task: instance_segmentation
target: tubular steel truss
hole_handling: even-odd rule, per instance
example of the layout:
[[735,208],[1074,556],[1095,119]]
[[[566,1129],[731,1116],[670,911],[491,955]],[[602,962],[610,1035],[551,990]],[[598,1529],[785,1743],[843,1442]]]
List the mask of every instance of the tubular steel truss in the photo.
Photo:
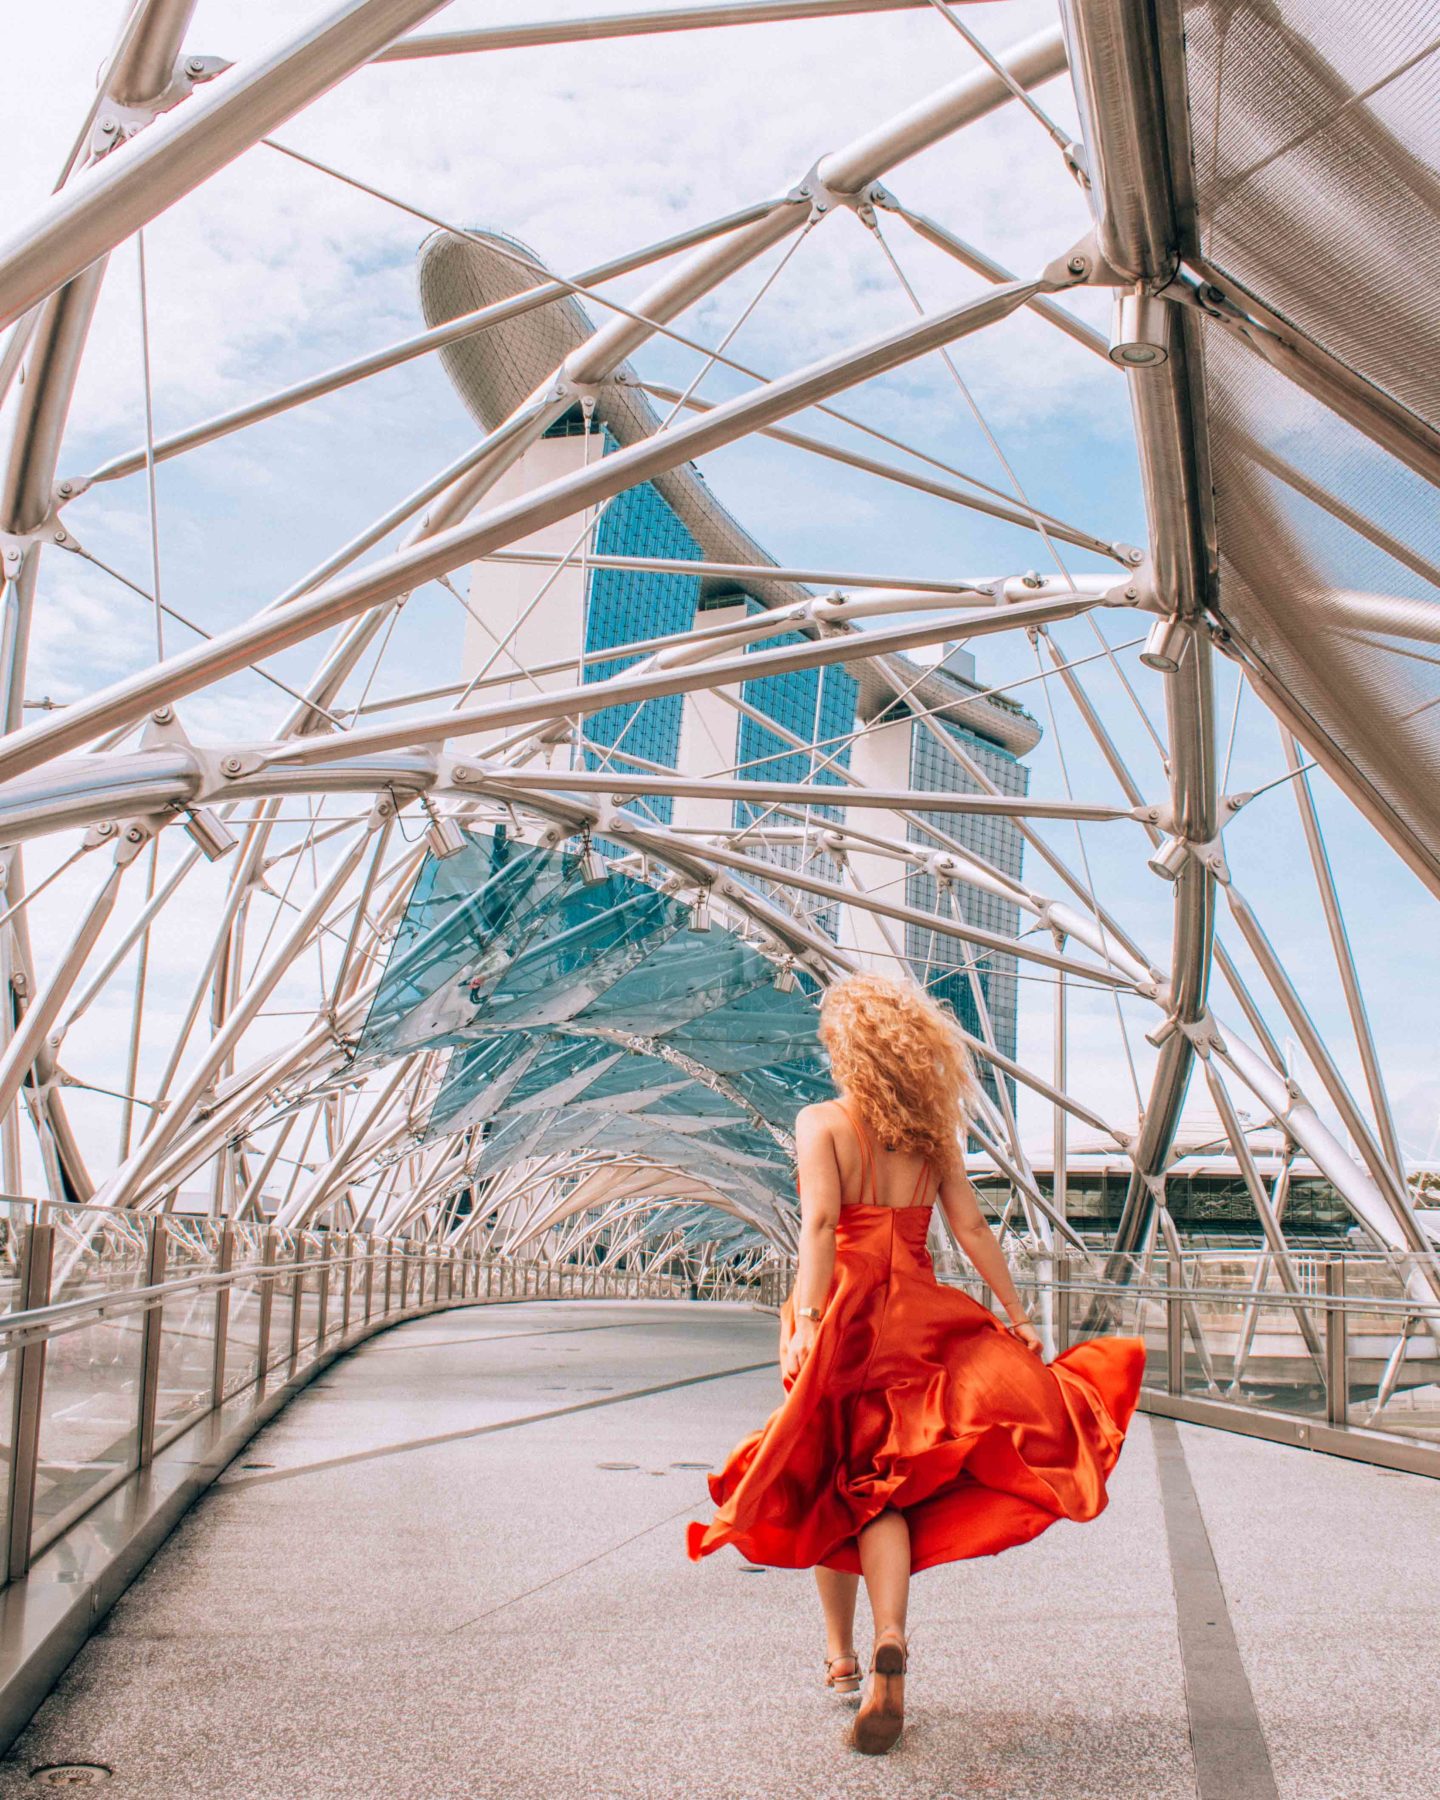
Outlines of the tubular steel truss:
[[[562,278],[522,261],[515,290],[393,344],[116,455],[86,476],[65,469],[66,425],[111,254],[140,233],[145,227],[364,65],[858,13],[932,10],[942,50],[960,53],[948,0],[780,0],[416,36],[435,0],[350,0],[234,67],[186,43],[194,0],[135,0],[55,194],[0,249],[3,573],[0,1160],[6,1192],[131,1212],[205,1211],[235,1224],[414,1237],[452,1251],[692,1276],[706,1293],[744,1292],[760,1258],[794,1248],[793,1213],[740,1203],[708,1170],[582,1143],[487,1174],[484,1131],[426,1132],[450,1046],[356,1065],[355,1052],[424,862],[456,828],[605,854],[635,878],[714,909],[728,931],[813,987],[862,961],[910,962],[906,931],[937,931],[967,947],[977,1055],[995,1074],[974,1137],[1010,1193],[1004,1222],[1034,1271],[1093,1254],[1066,1215],[1070,1131],[1081,1126],[1129,1165],[1124,1213],[1077,1292],[1093,1304],[1184,1260],[1165,1194],[1195,1068],[1264,1234],[1258,1278],[1295,1301],[1300,1361],[1321,1356],[1285,1223],[1285,1181],[1297,1157],[1323,1174],[1353,1216],[1362,1246],[1433,1332],[1440,1271],[1418,1215],[1308,774],[1316,766],[1440,897],[1440,711],[1426,709],[1440,628],[1424,494],[1438,469],[1435,393],[1394,345],[1424,331],[1414,273],[1388,281],[1392,242],[1435,244],[1435,167],[1307,33],[1303,7],[1279,0],[1180,10],[1177,0],[1063,0],[1056,26],[961,75],[752,204]],[[155,468],[420,357],[479,345],[581,299],[600,321],[455,460],[242,622],[212,628],[167,606],[155,524]],[[1055,570],[903,575],[601,553],[592,522],[615,497],[747,438],[873,481],[878,509],[899,489],[1028,531]],[[850,390],[936,356],[973,406],[950,350],[1028,311],[1127,381],[1149,534],[1145,547],[1035,509],[982,417],[1007,479],[993,488],[891,430],[836,404]],[[389,694],[418,590],[485,561],[548,587],[565,569],[675,571],[765,598],[764,608],[590,653],[536,662],[495,629],[489,671]],[[694,311],[752,265],[797,256],[842,213],[860,222],[915,317],[772,377],[701,341]],[[1054,140],[1056,178],[1084,189],[1093,228],[1019,277],[964,240],[965,217],[930,219],[885,186],[899,166],[1002,108],[1024,105]],[[844,745],[790,734],[810,777],[771,782],[742,767],[665,770],[587,733],[601,710],[696,694],[745,713],[747,682],[845,666],[880,696]],[[148,481],[154,566],[117,605],[153,607],[157,652],[146,665],[27,719],[28,640],[66,558],[86,559],[87,497]],[[1274,785],[1296,802],[1363,1084],[1355,1091],[1227,860],[1225,830]],[[1033,646],[1034,673],[1006,685],[1041,698],[1062,787],[1050,795],[1006,795],[967,754],[906,653],[999,637]],[[505,477],[578,406],[587,429],[632,386],[667,407],[659,426],[521,493]],[[1227,665],[1281,725],[1275,782],[1232,794],[1216,695]],[[1054,1021],[1053,1056],[1009,1055],[995,1039],[977,969],[1000,954]],[[1111,831],[1133,839],[1134,901],[1168,898],[1170,945],[1148,944],[1097,894],[1086,844]],[[953,794],[872,779],[865,755],[905,706],[958,773]],[[1076,1031],[1104,1003],[1137,1087],[1133,1114],[1090,1099]],[[222,738],[195,723],[221,684],[248,674],[284,696],[274,731]],[[979,278],[968,298],[927,313],[890,245],[905,229]],[[981,816],[1014,820],[1031,858],[1022,881],[945,828]],[[638,376],[628,362],[657,339],[701,358],[684,391]],[[728,829],[668,824],[660,798],[745,803]],[[1163,789],[1129,768],[1114,707],[1154,737]],[[1069,71],[1083,129],[1073,141],[1031,96]],[[1232,57],[1268,58],[1259,99],[1216,73],[1226,29]],[[997,934],[966,915],[969,891],[1015,907],[1022,935]],[[1347,316],[1391,314],[1368,332],[1337,317],[1326,285],[1341,264],[1351,280]],[[479,236],[305,157],[465,244]],[[1287,1176],[1266,1183],[1251,1137],[1276,1126]],[[563,556],[520,546],[563,521],[584,527]],[[1114,298],[1109,338],[1073,303],[1098,288]],[[716,403],[694,392],[717,365],[745,385]],[[606,284],[653,267],[648,287],[623,304]],[[1055,629],[1075,619],[1099,644],[1077,655]],[[1104,791],[1071,792],[1070,767],[1107,772]],[[1282,389],[1302,423],[1268,431]],[[68,871],[85,858],[104,868],[87,894]],[[1041,1133],[1021,1132],[1018,1106],[1054,1115]],[[1172,1307],[1208,1371],[1205,1331]]]

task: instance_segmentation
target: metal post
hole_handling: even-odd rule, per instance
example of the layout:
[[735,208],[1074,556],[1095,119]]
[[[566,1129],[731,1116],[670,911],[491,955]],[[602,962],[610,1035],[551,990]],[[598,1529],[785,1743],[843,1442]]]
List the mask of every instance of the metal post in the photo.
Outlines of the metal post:
[[382,1316],[388,1315],[391,1309],[393,1273],[395,1259],[393,1246],[387,1239],[384,1250],[385,1274]]
[[[11,1436],[12,1448],[9,1499],[8,1580],[21,1579],[29,1570],[47,1342],[43,1340],[25,1342],[17,1350]],[[55,1228],[37,1224],[25,1231],[17,1302],[20,1310],[28,1311],[50,1304]]]
[[[232,1284],[227,1282],[217,1288],[215,1298],[215,1316],[212,1358],[211,1409],[218,1409],[223,1402],[225,1393],[225,1377]],[[216,1255],[216,1273],[229,1274],[234,1262],[235,1232],[233,1223],[227,1220],[221,1227]]]
[[1068,1254],[1060,1253],[1054,1258],[1055,1282],[1055,1342],[1057,1354],[1069,1348],[1072,1340],[1073,1296],[1070,1287],[1073,1274],[1073,1260]]
[[289,1373],[293,1374],[298,1363],[305,1278],[306,1242],[303,1233],[296,1232],[293,1256],[296,1266],[292,1279],[292,1309],[288,1364]]
[[409,1243],[405,1242],[400,1245],[400,1271],[399,1310],[403,1312],[406,1308],[408,1294],[409,1272],[411,1259]]
[[1183,1392],[1184,1324],[1184,1293],[1180,1284],[1182,1272],[1177,1258],[1172,1255],[1166,1259],[1167,1288],[1166,1311],[1167,1392],[1175,1396]]
[[346,1234],[343,1247],[344,1267],[342,1294],[342,1305],[340,1330],[342,1339],[348,1336],[351,1316],[355,1247],[355,1234]]
[[318,1297],[316,1347],[317,1355],[324,1344],[328,1322],[328,1306],[329,1284],[332,1263],[331,1234],[327,1232],[322,1242],[318,1274],[319,1286]]
[[[163,1325],[163,1301],[148,1306],[143,1317],[140,1365],[138,1421],[138,1465],[143,1468],[152,1462],[154,1451]],[[165,1281],[168,1233],[164,1219],[157,1217],[149,1220],[145,1286],[158,1286]]]
[[375,1247],[373,1235],[366,1233],[364,1244],[364,1261],[363,1314],[364,1322],[368,1324],[372,1316],[374,1293]]
[[[267,1274],[260,1277],[257,1323],[257,1360],[256,1379],[263,1387],[269,1364],[269,1345],[273,1307],[273,1291],[274,1277]],[[261,1264],[268,1269],[275,1263],[276,1235],[274,1228],[266,1229],[262,1246]]]
[[1342,1257],[1329,1257],[1324,1262],[1325,1327],[1324,1334],[1327,1418],[1331,1425],[1344,1427],[1349,1423],[1349,1387],[1347,1325],[1343,1302],[1346,1290],[1345,1263]]

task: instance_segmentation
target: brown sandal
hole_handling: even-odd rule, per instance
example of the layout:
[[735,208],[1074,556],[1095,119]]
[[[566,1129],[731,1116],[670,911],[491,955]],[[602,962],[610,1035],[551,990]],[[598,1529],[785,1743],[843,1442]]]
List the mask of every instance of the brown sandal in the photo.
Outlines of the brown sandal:
[[872,1660],[869,1687],[848,1737],[850,1745],[865,1755],[882,1755],[891,1750],[900,1737],[904,1722],[904,1677],[908,1663],[908,1644],[892,1629],[877,1639]]
[[[856,1699],[859,1694],[862,1680],[859,1656],[852,1650],[825,1659],[825,1688],[828,1693],[840,1699]],[[853,1674],[834,1674],[834,1664],[846,1660],[855,1664]]]

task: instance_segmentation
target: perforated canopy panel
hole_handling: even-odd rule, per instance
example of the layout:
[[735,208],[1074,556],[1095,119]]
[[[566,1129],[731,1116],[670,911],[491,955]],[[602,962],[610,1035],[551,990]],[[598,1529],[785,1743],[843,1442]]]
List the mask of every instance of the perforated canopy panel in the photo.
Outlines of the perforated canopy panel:
[[1206,2],[1184,8],[1196,230],[1200,250],[1221,286],[1244,289],[1283,331],[1292,324],[1351,380],[1356,398],[1413,418],[1414,453],[1403,461],[1267,364],[1223,324],[1202,324],[1203,376],[1219,555],[1219,610],[1293,706],[1302,731],[1372,814],[1382,813],[1420,871],[1440,879],[1440,536],[1425,429],[1440,420],[1440,183],[1435,164],[1440,85],[1433,3],[1368,9],[1363,32],[1348,9],[1301,3],[1217,5]]

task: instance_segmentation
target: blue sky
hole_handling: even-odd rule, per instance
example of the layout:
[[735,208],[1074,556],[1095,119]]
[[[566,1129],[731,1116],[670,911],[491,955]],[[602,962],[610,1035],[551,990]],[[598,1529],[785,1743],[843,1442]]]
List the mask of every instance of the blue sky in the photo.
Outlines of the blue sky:
[[[787,188],[824,152],[975,65],[965,43],[929,12],[488,55],[365,70],[275,135],[447,221],[506,229],[566,273]],[[146,232],[156,416],[160,434],[419,329],[413,254],[427,227],[400,211],[259,146]],[[168,601],[212,629],[246,617],[472,442],[473,429],[434,359],[418,362],[162,467],[158,483],[162,586]],[[1111,538],[1145,541],[1123,376],[1027,314],[960,345],[955,357],[985,428],[935,357],[843,398],[846,410],[989,482],[1009,486],[992,435],[1033,503]],[[917,576],[995,575],[1051,566],[1033,535],[757,439],[706,459],[714,489],[781,561]],[[1327,783],[1316,791],[1403,1131],[1415,1152],[1432,1150],[1440,1107],[1435,1061],[1434,902]],[[1013,105],[895,171],[889,187],[1022,274],[1068,248],[1088,227],[1084,201],[1040,125]],[[808,236],[731,348],[766,374],[797,366],[901,321],[910,310],[876,241],[849,215]],[[22,214],[49,192],[121,13],[115,0],[72,0],[65,8],[24,9],[9,90],[12,206]],[[1232,865],[1348,1072],[1356,1068],[1289,790],[1280,787],[1243,813],[1226,838]],[[74,697],[154,655],[148,608],[78,560],[51,554],[44,565],[31,696]],[[62,474],[84,473],[144,439],[134,244],[114,254],[62,460]],[[1099,894],[1157,960],[1168,960],[1169,892],[1146,871],[1138,826],[1088,826],[1082,844]],[[140,582],[149,581],[149,533],[143,477],[96,488],[66,514],[81,543]],[[435,585],[412,598],[376,691],[446,680],[459,653],[462,613]],[[1109,1000],[1077,995],[1072,1069],[1081,1096],[1123,1121],[1136,1110]],[[1039,686],[1016,690],[1046,727],[1032,790],[1113,798],[1115,790],[1063,694],[1055,693],[1057,737]],[[240,60],[287,29],[310,3],[201,1],[187,48]],[[286,700],[250,676],[186,703],[181,716],[196,739],[253,738],[274,726]],[[1147,794],[1164,792],[1157,754],[1129,698],[1102,661],[1084,679]],[[927,308],[956,301],[981,284],[889,217],[884,233]],[[1284,770],[1276,729],[1252,695],[1242,699],[1231,789],[1259,786]],[[690,335],[715,343],[779,257],[743,272],[683,321]],[[1052,22],[1050,5],[1006,3],[968,9],[967,20],[997,50]],[[442,28],[596,9],[595,5],[456,4],[431,25]],[[1048,1065],[1050,987],[1022,982],[1022,1055]],[[1028,644],[991,641],[979,651],[986,678],[1013,682],[1035,672]],[[657,341],[638,358],[642,373],[682,386],[695,371],[694,354]],[[1163,694],[1130,650],[1123,658],[1142,704],[1160,721]],[[1143,1090],[1153,1011],[1126,1007]],[[1073,98],[1059,81],[1037,96],[1066,130],[1074,130]],[[1067,655],[1095,654],[1094,633],[1081,621],[1054,632]],[[154,1024],[157,1045],[186,985],[162,978]],[[1136,636],[1144,624],[1118,613],[1099,622],[1113,644]],[[701,391],[712,400],[743,389],[741,379],[714,370]],[[1229,724],[1235,671],[1218,667],[1222,737]],[[1103,330],[1109,302],[1082,294],[1072,304]],[[304,648],[274,664],[291,681],[315,660]],[[854,444],[839,427],[809,414],[800,428]],[[1074,864],[1083,858],[1072,829],[1048,834]],[[1049,1118],[1026,1108],[1026,1136],[1044,1142]],[[88,866],[53,891],[75,894],[97,877]],[[104,1033],[101,1007],[92,1055],[114,1061]],[[625,300],[642,290],[643,275],[607,290]],[[37,942],[60,927],[36,910]],[[171,623],[168,648],[194,640]],[[1072,573],[1099,566],[1076,552]],[[1217,987],[1217,1012],[1237,1010]]]

